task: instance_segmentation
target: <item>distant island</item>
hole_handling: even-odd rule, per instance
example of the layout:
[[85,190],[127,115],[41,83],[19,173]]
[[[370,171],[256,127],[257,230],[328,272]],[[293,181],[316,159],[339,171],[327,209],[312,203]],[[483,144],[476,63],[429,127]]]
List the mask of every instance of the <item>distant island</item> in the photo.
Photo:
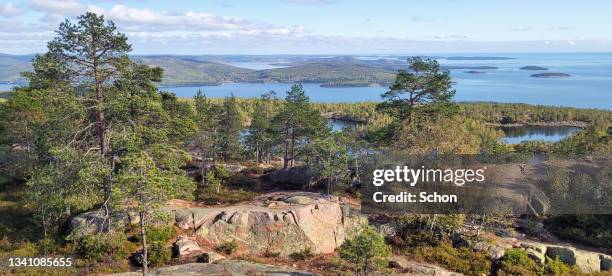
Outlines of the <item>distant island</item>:
[[464,73],[471,74],[484,74],[487,72],[474,70],[470,70],[468,71],[464,71]]
[[548,68],[539,66],[524,66],[519,68],[521,70],[548,70]]
[[558,78],[567,77],[571,77],[571,75],[566,73],[555,73],[549,72],[551,73],[546,73],[532,74],[531,77],[544,78]]
[[445,58],[448,60],[509,60],[514,59],[516,58],[506,57],[496,57],[478,56],[453,56]]

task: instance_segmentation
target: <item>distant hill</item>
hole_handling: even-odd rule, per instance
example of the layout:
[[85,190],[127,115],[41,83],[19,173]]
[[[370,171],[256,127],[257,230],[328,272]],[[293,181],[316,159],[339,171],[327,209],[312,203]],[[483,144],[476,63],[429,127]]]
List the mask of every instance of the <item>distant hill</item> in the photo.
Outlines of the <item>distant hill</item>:
[[16,83],[25,81],[20,76],[20,72],[31,70],[31,61],[34,55],[17,55],[1,54],[0,52],[0,82]]
[[164,69],[164,76],[162,85],[167,86],[196,85],[218,85],[224,82],[228,82],[249,81],[254,70],[246,69],[215,62],[203,61],[193,58],[188,57],[166,56],[141,56],[132,58],[135,60],[139,60],[147,64],[154,66],[158,66]]
[[445,58],[448,60],[511,60],[516,58],[506,57],[496,57],[488,56],[490,57],[484,56],[453,56]]
[[[398,69],[406,69],[407,64],[405,60],[397,58],[364,59],[351,56],[299,56],[287,55],[265,56],[237,56],[173,55],[136,55],[131,58],[153,66],[158,66],[164,68],[164,76],[161,85],[166,86],[211,85],[219,85],[225,82],[281,82],[285,83],[302,82],[320,83],[326,87],[383,86],[387,86],[393,82]],[[34,55],[25,55],[21,56],[0,54],[0,82],[15,82],[24,81],[18,74],[23,71],[31,70],[30,61]],[[229,65],[234,62],[257,62],[285,67],[272,69],[256,70]],[[491,66],[441,66],[445,70],[490,70],[498,68]]]

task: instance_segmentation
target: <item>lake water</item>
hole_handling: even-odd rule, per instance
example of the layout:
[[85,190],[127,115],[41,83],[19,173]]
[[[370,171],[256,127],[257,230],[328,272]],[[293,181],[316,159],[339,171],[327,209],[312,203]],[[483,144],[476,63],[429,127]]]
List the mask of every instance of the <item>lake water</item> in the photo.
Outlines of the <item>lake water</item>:
[[[465,72],[471,70],[452,70],[451,74],[455,83],[456,101],[489,101],[509,103],[521,103],[605,109],[612,110],[612,53],[514,54],[467,54],[446,54],[443,56],[499,56],[515,58],[503,60],[439,60],[442,65],[467,66],[496,66],[500,69],[484,70],[482,74],[472,74]],[[233,94],[238,97],[256,97],[272,89],[281,97],[285,97],[285,91],[290,89],[291,84],[271,83],[232,83],[217,86],[166,87],[161,90],[173,92],[182,97],[193,97],[200,88],[208,97],[224,97]],[[307,83],[303,86],[311,100],[317,102],[345,102],[380,101],[380,95],[388,88],[382,87],[335,88],[324,88],[315,83]],[[555,72],[571,74],[569,78],[534,78],[529,75],[543,72]],[[269,68],[274,66],[260,62],[248,63],[240,62],[233,65],[248,68]],[[547,67],[547,71],[520,70],[519,68],[527,65]],[[0,91],[10,90],[12,85],[0,84]]]
[[[516,127],[498,127],[503,131],[505,135],[502,141],[507,144],[518,144],[524,141],[534,141],[557,142],[580,130],[580,128],[568,126],[520,126]],[[357,123],[341,120],[334,120],[332,119],[327,122],[334,132],[338,132],[347,127],[354,127]]]
[[535,141],[556,142],[580,130],[579,128],[567,126],[522,126],[518,127],[499,127],[505,134],[503,141],[508,144],[518,144],[524,141]]

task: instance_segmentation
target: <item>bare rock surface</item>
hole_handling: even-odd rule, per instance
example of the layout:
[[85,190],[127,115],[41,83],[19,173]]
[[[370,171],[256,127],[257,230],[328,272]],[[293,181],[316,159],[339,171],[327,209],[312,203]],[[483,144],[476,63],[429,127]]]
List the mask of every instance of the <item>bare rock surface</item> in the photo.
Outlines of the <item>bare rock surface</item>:
[[[299,271],[284,267],[260,264],[239,260],[222,260],[212,263],[193,263],[157,268],[150,272],[150,275],[166,276],[183,275],[246,275],[264,275],[287,276],[304,276],[317,275],[312,273],[303,271]],[[141,272],[129,272],[125,273],[112,274],[118,276],[133,276],[142,275]]]
[[436,265],[417,262],[407,259],[403,256],[393,255],[389,259],[396,271],[391,275],[424,275],[447,276],[454,276],[463,275],[462,273],[454,272],[445,269]]
[[341,206],[339,198],[335,197],[327,197],[320,194],[304,192],[279,192],[260,196],[249,202],[231,206],[219,207],[207,207],[185,208],[167,207],[166,211],[174,214],[176,224],[183,229],[194,229],[197,236],[213,246],[218,246],[234,240],[238,243],[240,252],[250,254],[277,253],[283,256],[309,249],[314,253],[330,253],[340,246],[345,239],[359,229],[359,225],[367,222],[367,218]]

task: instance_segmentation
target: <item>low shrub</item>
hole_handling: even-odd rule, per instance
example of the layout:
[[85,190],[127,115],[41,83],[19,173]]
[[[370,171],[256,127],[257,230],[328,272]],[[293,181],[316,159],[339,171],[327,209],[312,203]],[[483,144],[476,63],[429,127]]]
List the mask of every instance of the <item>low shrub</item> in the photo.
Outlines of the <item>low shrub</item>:
[[413,248],[405,248],[405,254],[411,256],[415,259],[421,261],[438,264],[450,270],[460,272],[469,275],[475,275],[488,274],[491,268],[491,262],[486,254],[481,252],[477,252],[465,247],[454,249],[448,240],[444,240],[436,246],[420,246]]
[[[176,237],[177,233],[176,228],[171,225],[153,225],[145,227],[147,242],[150,244],[157,242],[166,243],[175,237]],[[141,233],[139,227],[136,227],[131,231],[133,234],[131,241],[137,243],[141,243]]]
[[542,274],[542,267],[530,258],[525,250],[519,249],[508,249],[503,257],[502,257],[500,266],[497,275],[523,275],[538,274]]
[[147,239],[153,243],[165,243],[167,242],[176,236],[176,230],[173,226],[169,225],[163,225],[159,226],[155,226],[147,227],[146,231]]
[[569,275],[571,270],[569,266],[559,259],[558,255],[555,259],[552,259],[547,257],[546,259],[546,263],[544,267],[544,271],[546,275]]
[[312,249],[309,247],[301,251],[292,253],[288,256],[292,259],[296,261],[301,261],[314,257],[314,254],[312,253]]
[[280,252],[274,252],[266,250],[262,255],[263,257],[268,258],[275,258],[280,256]]
[[24,241],[19,243],[12,249],[11,254],[17,257],[32,257],[38,255],[39,253],[38,247],[33,243],[26,241]]
[[236,240],[232,240],[221,245],[216,248],[217,251],[223,253],[227,255],[230,255],[234,253],[238,248],[238,244]]
[[75,240],[75,253],[82,258],[93,261],[97,261],[120,260],[126,258],[130,252],[134,250],[135,245],[129,242],[123,233],[98,233],[96,234],[84,235]]
[[150,266],[160,266],[169,263],[172,257],[172,251],[170,247],[161,242],[153,242],[148,249],[148,260]]
[[383,237],[372,226],[364,226],[363,230],[358,235],[351,239],[345,240],[339,249],[339,257],[345,262],[349,263],[352,270],[357,274],[361,274],[362,273],[366,275],[371,271],[378,270],[386,270],[388,263],[388,256],[390,255],[391,251],[390,247],[386,244]]

